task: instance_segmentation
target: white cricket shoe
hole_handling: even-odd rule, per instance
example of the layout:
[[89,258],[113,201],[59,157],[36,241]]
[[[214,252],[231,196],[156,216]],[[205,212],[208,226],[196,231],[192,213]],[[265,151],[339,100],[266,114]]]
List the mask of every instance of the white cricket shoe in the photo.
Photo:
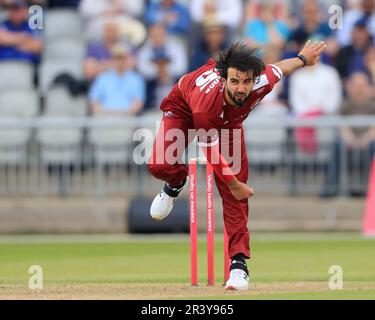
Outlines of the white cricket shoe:
[[173,208],[174,203],[177,198],[184,187],[186,182],[186,178],[180,185],[180,186],[173,188],[166,183],[165,184],[162,191],[155,197],[151,205],[150,212],[152,218],[157,221],[160,221],[164,219],[169,215]]
[[172,197],[168,195],[162,190],[154,199],[151,205],[150,212],[152,218],[157,221],[160,221],[167,217],[172,210],[173,208],[174,203],[177,198],[178,197]]
[[230,271],[230,276],[225,286],[225,290],[246,290],[248,289],[249,281],[249,277],[245,271],[241,269],[234,269]]

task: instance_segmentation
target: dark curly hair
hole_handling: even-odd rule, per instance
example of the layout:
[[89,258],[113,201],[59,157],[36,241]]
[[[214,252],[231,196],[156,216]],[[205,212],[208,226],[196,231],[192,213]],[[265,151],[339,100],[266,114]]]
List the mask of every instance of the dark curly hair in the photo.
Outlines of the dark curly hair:
[[227,78],[229,68],[233,68],[243,72],[253,71],[254,79],[258,79],[261,73],[265,69],[265,65],[260,57],[261,55],[260,49],[256,48],[250,48],[246,43],[240,42],[232,44],[228,50],[224,52],[220,52],[218,60],[216,62],[216,67],[219,71],[222,78]]

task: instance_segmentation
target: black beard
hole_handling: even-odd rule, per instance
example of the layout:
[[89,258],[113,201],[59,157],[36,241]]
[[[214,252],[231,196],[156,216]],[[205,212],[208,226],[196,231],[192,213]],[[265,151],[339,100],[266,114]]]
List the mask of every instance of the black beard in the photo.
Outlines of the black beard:
[[232,93],[228,90],[227,91],[228,96],[232,99],[231,100],[237,105],[235,106],[241,107],[245,105],[249,97],[248,95],[245,99],[241,100],[243,101],[238,101]]

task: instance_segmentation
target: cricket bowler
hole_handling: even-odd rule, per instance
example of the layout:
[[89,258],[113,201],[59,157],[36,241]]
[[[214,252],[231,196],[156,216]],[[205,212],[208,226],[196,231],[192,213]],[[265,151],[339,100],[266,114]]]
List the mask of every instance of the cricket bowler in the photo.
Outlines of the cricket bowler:
[[[252,48],[241,42],[234,43],[227,51],[221,53],[216,61],[212,59],[198,69],[181,77],[161,104],[163,115],[160,128],[156,136],[148,166],[150,173],[156,178],[165,182],[163,189],[153,200],[150,210],[151,217],[159,221],[167,217],[187,180],[189,167],[182,161],[178,161],[194,137],[187,132],[195,128],[198,143],[208,161],[213,167],[217,187],[222,199],[224,224],[227,231],[229,242],[229,255],[231,259],[230,276],[224,287],[228,290],[247,290],[249,283],[249,273],[246,260],[250,258],[250,236],[247,226],[249,213],[248,200],[254,193],[253,189],[247,185],[248,175],[248,162],[244,139],[243,122],[255,107],[273,88],[283,77],[298,69],[316,64],[326,47],[325,42],[307,42],[295,58],[283,60],[266,66],[260,56],[258,49]],[[179,134],[172,138],[168,131],[177,130],[184,133],[183,138]],[[230,149],[231,159],[223,155],[223,147]],[[239,159],[239,169],[232,166],[233,158]],[[221,133],[226,128],[228,133],[223,140]],[[233,132],[240,132],[239,139]]]

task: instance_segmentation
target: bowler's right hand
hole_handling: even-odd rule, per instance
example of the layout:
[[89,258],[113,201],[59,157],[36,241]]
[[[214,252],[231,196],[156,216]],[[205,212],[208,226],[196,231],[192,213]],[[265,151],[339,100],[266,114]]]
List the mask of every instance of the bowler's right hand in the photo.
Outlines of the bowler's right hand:
[[247,184],[240,182],[235,178],[236,179],[234,179],[228,183],[228,187],[233,195],[237,200],[241,200],[249,198],[254,195],[254,191],[253,188],[249,187]]

